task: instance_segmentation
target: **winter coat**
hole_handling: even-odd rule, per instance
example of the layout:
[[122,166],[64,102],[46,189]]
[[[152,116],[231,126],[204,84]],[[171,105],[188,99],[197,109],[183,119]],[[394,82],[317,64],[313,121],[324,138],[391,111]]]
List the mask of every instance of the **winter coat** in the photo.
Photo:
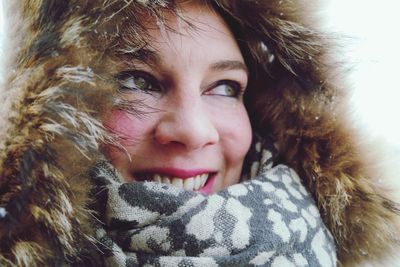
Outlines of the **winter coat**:
[[[174,10],[174,3],[162,0],[146,1],[73,0],[69,1],[49,0],[13,0],[4,2],[7,13],[8,26],[0,94],[1,103],[0,134],[0,265],[33,266],[72,264],[88,264],[95,261],[96,244],[91,223],[91,184],[84,178],[89,167],[101,157],[101,144],[113,141],[101,124],[102,119],[112,106],[112,97],[117,92],[113,76],[117,62],[109,48],[116,48],[127,24],[134,26],[137,41],[132,44],[140,47],[142,27],[139,14],[145,12],[159,16],[164,8]],[[258,0],[215,0],[210,2],[222,14],[236,35],[241,37],[240,45],[250,71],[250,87],[256,87],[244,99],[255,131],[264,136],[272,134],[278,144],[280,161],[295,169],[314,198],[326,225],[334,236],[340,265],[351,267],[373,262],[382,267],[390,257],[392,266],[399,262],[399,206],[395,201],[397,192],[390,182],[396,179],[392,164],[387,164],[378,152],[383,146],[365,141],[366,135],[354,126],[349,111],[346,73],[339,63],[344,60],[335,51],[335,37],[319,30],[316,1]]]

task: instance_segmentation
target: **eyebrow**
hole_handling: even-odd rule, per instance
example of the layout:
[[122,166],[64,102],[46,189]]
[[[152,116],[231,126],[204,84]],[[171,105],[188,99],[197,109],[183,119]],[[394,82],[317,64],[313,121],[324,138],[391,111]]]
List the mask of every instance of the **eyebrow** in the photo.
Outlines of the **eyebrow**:
[[247,73],[249,73],[249,71],[246,65],[242,61],[236,60],[221,60],[223,61],[219,61],[212,64],[210,68],[213,70],[242,70],[246,72]]
[[145,48],[141,48],[133,52],[126,52],[124,53],[124,57],[128,59],[127,64],[132,63],[131,60],[133,60],[149,66],[152,67],[156,66],[160,61],[161,63],[161,58],[159,54],[154,50],[149,49]]

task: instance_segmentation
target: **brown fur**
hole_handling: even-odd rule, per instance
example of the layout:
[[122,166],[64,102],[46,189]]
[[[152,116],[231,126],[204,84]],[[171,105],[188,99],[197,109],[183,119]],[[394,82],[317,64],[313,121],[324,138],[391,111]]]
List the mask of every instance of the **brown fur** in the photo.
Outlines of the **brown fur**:
[[[6,83],[0,91],[8,109],[6,119],[1,124],[0,179],[0,206],[5,208],[8,215],[0,220],[0,266],[37,266],[87,261],[96,245],[91,236],[90,187],[85,176],[88,166],[101,155],[100,143],[115,141],[104,130],[99,121],[112,105],[117,93],[112,76],[121,67],[119,60],[129,49],[143,44],[143,28],[140,24],[140,14],[147,11],[162,21],[163,7],[170,6],[163,1],[74,1],[30,1],[15,1],[13,11],[18,11],[22,38],[14,37],[19,49],[11,60],[16,72],[10,72]],[[247,42],[239,42],[252,73],[246,102],[254,128],[262,134],[273,133],[279,145],[281,161],[295,168],[314,197],[325,222],[335,237],[340,263],[344,266],[356,266],[365,260],[378,262],[398,248],[399,228],[399,211],[380,179],[384,179],[379,168],[373,167],[371,161],[364,156],[369,147],[358,141],[359,134],[350,121],[346,102],[347,94],[340,67],[332,58],[332,40],[319,31],[308,1],[216,1],[208,1],[226,18],[238,38]],[[110,48],[119,48],[118,53],[111,52]],[[132,112],[141,112],[130,106]]]

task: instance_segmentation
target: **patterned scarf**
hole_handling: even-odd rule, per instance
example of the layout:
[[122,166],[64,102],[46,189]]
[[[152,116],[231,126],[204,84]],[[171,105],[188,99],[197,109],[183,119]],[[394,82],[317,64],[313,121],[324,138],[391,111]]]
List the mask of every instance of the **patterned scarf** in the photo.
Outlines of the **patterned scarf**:
[[273,166],[274,149],[270,142],[256,142],[248,156],[244,169],[252,174],[246,176],[252,178],[208,196],[197,192],[187,191],[170,185],[152,182],[123,183],[116,170],[106,161],[98,163],[93,171],[92,176],[97,186],[95,192],[99,221],[97,237],[101,244],[105,266],[192,266],[199,267],[210,266],[336,266],[336,253],[333,239],[323,223],[312,199],[301,183],[299,178],[293,170],[284,165]]

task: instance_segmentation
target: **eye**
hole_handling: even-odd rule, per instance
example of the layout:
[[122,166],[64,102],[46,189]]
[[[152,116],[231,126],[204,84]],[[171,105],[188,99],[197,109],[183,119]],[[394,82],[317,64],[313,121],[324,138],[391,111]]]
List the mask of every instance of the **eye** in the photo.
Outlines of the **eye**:
[[212,85],[210,89],[204,94],[209,95],[214,95],[230,97],[238,98],[242,95],[243,91],[241,84],[238,82],[230,80],[221,80]]
[[160,83],[150,74],[145,72],[139,71],[125,71],[118,74],[116,78],[120,86],[120,91],[138,91],[147,93],[158,92],[162,92],[162,87]]

